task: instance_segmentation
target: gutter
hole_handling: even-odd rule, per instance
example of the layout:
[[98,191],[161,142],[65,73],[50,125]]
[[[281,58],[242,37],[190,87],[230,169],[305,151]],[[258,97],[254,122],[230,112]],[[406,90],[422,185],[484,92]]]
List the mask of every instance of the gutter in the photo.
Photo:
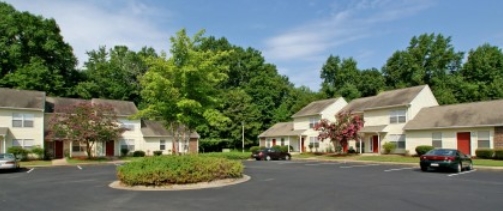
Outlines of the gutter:
[[503,124],[495,124],[491,125],[486,125],[468,126],[454,126],[436,127],[431,127],[419,128],[415,128],[409,129],[405,128],[402,130],[409,131],[416,131],[425,130],[442,129],[448,129],[465,128],[473,128],[490,127],[498,127],[503,126]]

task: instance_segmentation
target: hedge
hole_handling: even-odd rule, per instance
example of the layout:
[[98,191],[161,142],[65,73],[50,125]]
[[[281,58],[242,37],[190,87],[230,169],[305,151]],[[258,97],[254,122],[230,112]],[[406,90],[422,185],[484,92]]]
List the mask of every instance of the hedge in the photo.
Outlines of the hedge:
[[199,154],[200,156],[209,157],[224,158],[232,160],[245,160],[251,157],[251,153],[245,152],[246,153],[238,152],[219,152],[221,153],[215,152],[211,152],[213,153],[205,153]]
[[475,153],[477,158],[488,159],[492,159],[494,155],[494,150],[492,149],[476,149]]
[[142,185],[145,186],[165,186],[175,184],[185,184],[203,182],[209,182],[214,180],[232,178],[239,178],[243,176],[244,165],[239,161],[230,160],[223,158],[219,158],[206,156],[190,155],[182,156],[163,156],[147,157],[143,159],[124,164],[117,169],[117,178],[124,184],[130,186]]
[[433,146],[425,145],[419,145],[421,146],[417,146],[415,149],[416,152],[418,156],[419,156],[423,155],[429,151],[434,149],[434,147]]
[[495,149],[494,152],[494,158],[496,159],[503,160],[503,149]]

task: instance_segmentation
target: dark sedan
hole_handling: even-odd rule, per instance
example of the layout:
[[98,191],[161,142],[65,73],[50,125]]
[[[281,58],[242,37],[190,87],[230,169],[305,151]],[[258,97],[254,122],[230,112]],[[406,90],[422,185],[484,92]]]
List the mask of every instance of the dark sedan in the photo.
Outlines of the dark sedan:
[[291,157],[290,153],[281,151],[281,150],[273,148],[266,148],[252,153],[251,157],[257,160],[266,160],[266,161],[283,159],[285,160],[289,160],[292,158]]
[[420,166],[422,171],[426,171],[431,168],[432,169],[449,169],[457,171],[455,172],[460,172],[464,170],[464,169],[469,170],[473,170],[473,163],[471,158],[458,150],[454,149],[436,149],[429,151],[420,157]]

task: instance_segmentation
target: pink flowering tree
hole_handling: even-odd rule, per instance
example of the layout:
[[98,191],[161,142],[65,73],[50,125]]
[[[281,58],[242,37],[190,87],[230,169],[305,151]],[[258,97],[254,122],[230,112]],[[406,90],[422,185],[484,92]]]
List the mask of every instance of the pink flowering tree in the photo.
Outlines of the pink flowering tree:
[[55,139],[61,139],[73,141],[78,141],[85,144],[88,158],[92,158],[92,150],[97,142],[104,142],[118,139],[119,137],[126,129],[121,127],[116,114],[111,106],[106,104],[93,104],[90,102],[80,103],[54,108],[54,113],[49,121],[49,126],[50,132],[49,137]]
[[330,122],[329,120],[325,119],[320,120],[314,127],[314,130],[319,131],[318,139],[322,141],[328,139],[335,144],[334,145],[335,147],[337,142],[342,146],[343,150],[347,149],[349,139],[350,140],[357,140],[359,137],[358,133],[364,124],[363,118],[359,115],[352,114],[351,112],[341,112],[335,115],[336,119],[336,122]]

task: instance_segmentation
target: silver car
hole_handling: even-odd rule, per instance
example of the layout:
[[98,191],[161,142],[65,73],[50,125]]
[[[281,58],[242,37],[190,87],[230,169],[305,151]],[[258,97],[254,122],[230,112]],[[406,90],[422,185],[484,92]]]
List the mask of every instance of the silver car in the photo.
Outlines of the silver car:
[[20,168],[19,160],[15,158],[15,156],[11,153],[0,153],[0,169],[11,169],[16,170]]

